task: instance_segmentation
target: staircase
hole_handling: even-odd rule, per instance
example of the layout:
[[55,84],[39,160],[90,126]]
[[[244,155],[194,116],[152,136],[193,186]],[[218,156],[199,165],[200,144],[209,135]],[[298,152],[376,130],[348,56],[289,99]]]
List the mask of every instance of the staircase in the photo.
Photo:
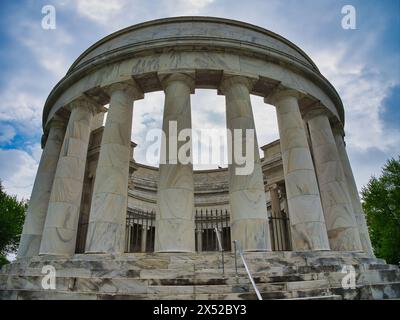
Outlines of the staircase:
[[[145,299],[156,300],[160,299],[181,300],[244,300],[257,298],[243,265],[238,258],[238,272],[236,276],[234,257],[233,253],[225,253],[225,272],[222,274],[220,253],[183,254],[173,253],[157,254],[90,255],[78,254],[69,259],[49,256],[35,257],[29,260],[20,260],[4,267],[0,272],[0,299]],[[400,297],[400,269],[396,266],[386,264],[384,260],[371,258],[361,253],[323,251],[319,252],[271,252],[245,253],[245,257],[258,289],[264,299],[388,299]],[[52,265],[56,271],[56,290],[43,290],[42,285],[43,276],[42,267],[46,265]],[[356,273],[356,287],[351,289],[342,288],[342,279],[346,274],[341,272],[344,265],[352,265]]]

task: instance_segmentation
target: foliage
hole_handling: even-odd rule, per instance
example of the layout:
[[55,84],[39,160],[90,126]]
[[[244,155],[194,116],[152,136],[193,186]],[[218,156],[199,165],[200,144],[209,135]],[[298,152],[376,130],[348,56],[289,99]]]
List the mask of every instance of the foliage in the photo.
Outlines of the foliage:
[[374,250],[376,256],[384,259],[389,263],[396,264],[400,264],[400,156],[396,159],[389,159],[382,169],[382,173],[380,177],[371,177],[367,185],[362,190],[363,208],[366,215],[367,221],[369,228],[371,240]]
[[0,180],[0,266],[8,262],[6,258],[7,254],[16,252],[18,247],[20,236],[21,235],[27,206],[27,201],[22,200],[22,201],[17,200],[16,196],[11,196],[6,194]]

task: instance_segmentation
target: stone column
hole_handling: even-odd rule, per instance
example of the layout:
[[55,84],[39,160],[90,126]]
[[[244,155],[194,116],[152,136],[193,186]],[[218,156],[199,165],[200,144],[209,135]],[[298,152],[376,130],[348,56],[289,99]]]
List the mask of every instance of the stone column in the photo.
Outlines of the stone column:
[[39,254],[40,245],[48,207],[52,187],[59,157],[66,128],[66,122],[56,115],[51,121],[49,125],[49,133],[41,157],[37,173],[31,195],[20,242],[17,258],[31,257]]
[[278,91],[266,100],[276,106],[284,173],[289,215],[291,227],[292,247],[294,251],[325,250],[329,250],[329,244],[318,186],[310,151],[298,102],[299,97],[297,92],[293,90]]
[[182,129],[187,129],[191,130],[191,115],[190,94],[194,92],[194,79],[188,75],[179,73],[166,76],[162,79],[162,83],[165,93],[165,101],[162,128],[166,138],[162,140],[161,151],[161,162],[159,168],[158,197],[157,203],[158,207],[156,219],[155,252],[194,252],[195,248],[194,229],[195,231],[194,208],[194,196],[193,169],[192,160],[187,163],[182,163],[178,159],[177,151],[170,147],[175,145],[177,150],[185,144],[192,159],[192,141],[177,141],[177,136]]
[[356,183],[354,178],[349,159],[347,153],[343,136],[341,132],[337,129],[333,131],[334,135],[336,144],[344,173],[346,180],[350,198],[352,206],[355,216],[359,231],[360,238],[363,250],[365,252],[371,256],[375,256],[374,255],[364,214],[359,195]]
[[63,255],[72,255],[75,250],[80,205],[81,201],[84,176],[92,118],[96,111],[97,105],[87,100],[81,99],[71,103],[71,112],[60,155],[58,162],[50,198],[41,244],[40,249],[40,254]]
[[146,252],[147,242],[147,227],[143,226],[142,225],[142,229],[141,244],[141,252]]
[[198,251],[197,249],[198,252],[202,252],[202,235],[203,231],[201,230],[196,230],[197,243],[197,247]]
[[283,239],[281,225],[281,220],[278,218],[281,218],[281,214],[280,203],[278,192],[278,186],[275,184],[270,186],[269,190],[270,194],[271,206],[271,217],[273,218],[271,222],[272,224],[272,230],[274,233],[275,250],[280,250],[283,245]]
[[131,135],[133,108],[133,101],[138,99],[143,98],[143,94],[133,82],[131,84],[121,83],[112,85],[108,90],[110,93],[110,100],[108,113],[102,139],[94,186],[91,208],[89,218],[89,223],[85,253],[123,253],[125,248],[124,239],[125,241],[128,188],[130,153],[131,155]]
[[[223,78],[220,88],[226,99],[226,113],[227,129],[231,132],[232,142],[228,141],[228,159],[232,159],[228,165],[229,179],[229,194],[231,213],[231,232],[232,240],[239,240],[241,248],[245,251],[271,251],[271,242],[267,216],[266,199],[261,164],[250,97],[251,81],[244,77],[236,76]],[[246,146],[249,142],[254,144],[250,154],[245,155],[249,161],[245,165],[239,164],[234,155],[236,151],[236,147],[240,145],[242,149],[240,155],[246,153]],[[250,165],[253,168],[248,172],[243,172],[239,171],[246,165]],[[240,141],[235,141],[235,130],[239,130],[241,139]],[[252,130],[253,137],[246,137],[246,130]]]
[[318,181],[324,213],[330,246],[332,250],[341,251],[360,251],[362,248],[353,210],[348,192],[346,181],[328,117],[320,111],[316,113],[308,115],[308,123]]

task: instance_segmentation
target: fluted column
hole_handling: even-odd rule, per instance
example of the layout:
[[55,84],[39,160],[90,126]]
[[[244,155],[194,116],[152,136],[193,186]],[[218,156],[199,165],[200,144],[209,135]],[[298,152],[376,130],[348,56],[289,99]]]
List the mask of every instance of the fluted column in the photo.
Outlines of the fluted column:
[[297,251],[320,250],[329,250],[329,244],[325,222],[318,185],[304,126],[298,103],[298,93],[290,90],[276,92],[266,100],[276,106],[284,173],[289,215],[291,227],[292,243],[293,250]]
[[328,117],[322,111],[317,113],[308,115],[309,118],[308,123],[317,176],[320,191],[330,246],[332,250],[341,251],[358,251],[362,249],[359,233],[349,195],[346,181]]
[[[236,76],[223,78],[220,88],[226,99],[226,115],[227,127],[232,135],[232,143],[228,142],[228,154],[233,157],[228,165],[229,179],[229,197],[231,212],[231,232],[232,240],[239,240],[241,247],[244,251],[271,251],[271,242],[267,216],[266,199],[260,158],[250,97],[251,81],[244,77]],[[245,156],[249,160],[247,164],[239,164],[235,158],[236,148],[240,145],[242,149],[240,154],[246,153],[248,143],[253,143],[253,148]],[[251,169],[249,172],[240,171],[245,165],[249,165]],[[240,131],[239,141],[235,141],[235,129]],[[246,130],[251,130],[254,135],[250,137],[246,137]]]
[[51,121],[49,125],[49,133],[41,157],[37,173],[31,195],[19,246],[17,258],[31,257],[38,255],[49,202],[52,187],[59,157],[66,129],[66,122],[59,117],[55,116]]
[[333,130],[334,135],[337,148],[346,180],[352,206],[355,216],[358,227],[361,242],[364,253],[365,252],[371,256],[375,256],[374,255],[364,214],[361,203],[357,187],[347,153],[344,140],[342,133],[338,130]]
[[[181,163],[178,158],[177,150],[186,145],[186,149],[192,160],[192,141],[177,141],[177,136],[183,129],[187,129],[191,130],[191,114],[190,95],[194,89],[194,79],[188,75],[179,73],[167,76],[162,79],[162,83],[165,93],[165,102],[162,128],[166,139],[162,140],[161,151],[161,162],[159,168],[158,197],[157,203],[158,207],[156,219],[155,252],[195,252],[194,194],[193,173],[193,167],[191,159],[188,163]],[[176,148],[172,148],[176,144]]]
[[63,255],[70,255],[74,253],[75,249],[80,205],[81,201],[85,167],[92,119],[97,110],[98,106],[87,100],[82,99],[71,102],[71,112],[60,155],[58,162],[50,198],[44,229],[40,249],[40,254]]
[[85,253],[120,253],[124,252],[128,190],[129,166],[131,150],[130,146],[131,140],[132,119],[133,111],[133,101],[138,99],[143,98],[143,94],[133,82],[129,84],[122,83],[112,85],[108,90],[110,93],[110,100],[108,113],[102,139],[98,163],[96,172],[92,202],[89,218],[89,222]]

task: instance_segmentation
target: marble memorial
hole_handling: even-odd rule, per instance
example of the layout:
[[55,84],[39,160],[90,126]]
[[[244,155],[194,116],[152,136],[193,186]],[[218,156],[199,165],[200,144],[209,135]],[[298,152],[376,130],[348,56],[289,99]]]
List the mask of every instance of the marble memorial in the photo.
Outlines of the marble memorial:
[[[114,33],[97,42],[80,55],[49,95],[43,110],[43,152],[32,192],[16,261],[0,271],[0,299],[256,299],[255,291],[240,259],[235,270],[235,248],[232,243],[236,239],[263,299],[378,299],[400,297],[400,269],[374,257],[363,212],[344,141],[345,110],[337,92],[311,59],[297,46],[275,33],[240,21],[208,17],[178,17],[151,21],[132,26]],[[261,147],[265,155],[260,159],[257,138],[254,142],[254,169],[249,175],[235,175],[236,164],[213,170],[193,170],[193,164],[176,163],[172,154],[157,168],[134,161],[135,143],[131,141],[133,104],[150,92],[164,91],[165,97],[162,129],[168,135],[169,121],[176,121],[178,130],[191,129],[191,97],[198,88],[216,90],[225,97],[227,129],[255,129],[250,95],[257,95],[276,108],[280,139]],[[52,265],[56,272],[56,289],[48,290],[41,285],[44,265]],[[355,270],[356,286],[350,289],[343,286],[344,266]],[[169,141],[163,141],[162,149],[167,150]]]

